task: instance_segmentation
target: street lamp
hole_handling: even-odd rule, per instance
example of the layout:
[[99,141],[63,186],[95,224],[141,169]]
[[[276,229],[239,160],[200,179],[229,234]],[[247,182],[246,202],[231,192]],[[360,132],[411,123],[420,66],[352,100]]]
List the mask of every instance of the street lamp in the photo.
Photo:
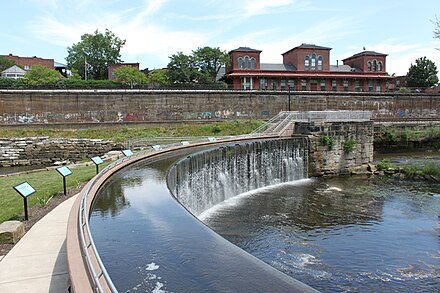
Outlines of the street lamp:
[[291,106],[290,105],[291,101],[290,90],[290,85],[288,85],[288,109],[289,113],[291,110]]

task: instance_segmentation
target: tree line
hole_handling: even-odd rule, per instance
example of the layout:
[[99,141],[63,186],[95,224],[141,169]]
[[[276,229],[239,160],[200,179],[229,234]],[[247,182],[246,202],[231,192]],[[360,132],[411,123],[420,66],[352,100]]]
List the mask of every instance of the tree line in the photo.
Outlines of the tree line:
[[[103,34],[97,30],[93,33],[82,35],[80,41],[67,48],[67,66],[71,72],[68,76],[63,76],[56,70],[37,65],[27,72],[23,80],[15,81],[8,81],[0,80],[0,87],[20,87],[44,85],[59,85],[59,87],[91,86],[99,84],[104,86],[105,82],[93,82],[107,80],[109,64],[122,64],[121,51],[126,41],[119,38],[112,32],[106,29]],[[119,84],[130,88],[147,86],[162,87],[197,85],[227,87],[224,83],[218,81],[217,77],[221,68],[228,65],[229,59],[228,53],[218,48],[204,47],[195,49],[188,55],[181,52],[177,52],[169,57],[170,61],[165,69],[152,70],[146,74],[131,66],[123,66],[115,70],[116,82],[111,86],[111,82],[106,86],[115,87]],[[424,57],[420,57],[410,67],[407,74],[407,86],[424,88],[438,85],[437,67],[434,62]],[[15,62],[0,56],[0,72],[16,64]],[[440,38],[440,24],[438,20],[432,23],[435,25],[434,38]]]

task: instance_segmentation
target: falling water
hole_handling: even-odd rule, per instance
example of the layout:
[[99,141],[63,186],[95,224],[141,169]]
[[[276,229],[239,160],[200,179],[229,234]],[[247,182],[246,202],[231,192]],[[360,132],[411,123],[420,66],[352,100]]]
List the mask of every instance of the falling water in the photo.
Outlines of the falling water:
[[239,194],[255,189],[279,183],[307,178],[308,142],[306,138],[283,139],[246,142],[224,146],[193,154],[177,162],[170,170],[168,177],[169,188],[177,199],[193,214],[197,216],[213,206]]

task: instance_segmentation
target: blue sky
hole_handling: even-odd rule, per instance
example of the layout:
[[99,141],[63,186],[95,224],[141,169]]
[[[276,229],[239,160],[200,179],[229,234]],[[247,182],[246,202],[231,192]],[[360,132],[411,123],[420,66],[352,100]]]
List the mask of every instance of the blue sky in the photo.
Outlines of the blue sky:
[[426,56],[440,68],[440,50],[440,40],[433,38],[434,24],[430,21],[440,18],[440,6],[437,0],[422,0],[418,1],[400,0],[215,0],[80,0],[73,1],[61,0],[15,0],[3,2],[0,23],[0,54],[12,54],[22,56],[35,56],[54,59],[64,64],[68,46],[80,41],[81,34],[92,33],[97,29],[103,32],[107,28],[126,41],[121,53],[124,62],[139,62],[141,68],[161,68],[166,66],[171,55],[180,51],[187,54],[199,47],[209,46],[228,51],[243,46],[262,50],[261,63],[282,63],[282,53],[303,43],[331,47],[331,64],[367,49],[388,54],[387,69],[389,74],[403,75],[417,58]]

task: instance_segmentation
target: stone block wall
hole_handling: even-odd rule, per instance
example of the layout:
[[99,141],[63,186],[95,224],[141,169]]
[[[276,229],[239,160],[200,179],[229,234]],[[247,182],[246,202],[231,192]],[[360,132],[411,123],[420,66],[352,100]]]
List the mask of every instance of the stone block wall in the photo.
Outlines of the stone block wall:
[[51,139],[48,137],[32,137],[28,138],[0,138],[0,167],[35,165],[47,165],[52,164],[58,161],[67,161],[74,162],[81,161],[82,159],[104,154],[115,149],[122,149],[122,146],[109,141],[105,141],[100,139]]
[[[368,122],[342,122],[302,123],[296,123],[294,133],[299,134],[307,135],[310,141],[309,148],[309,176],[316,176],[361,173],[368,173],[369,165],[373,160],[373,146],[374,132],[373,121]],[[351,150],[347,151],[349,141],[356,142]],[[328,139],[323,139],[324,136]]]
[[104,123],[163,122],[197,120],[201,121],[251,118],[258,119],[270,119],[281,111],[287,111],[289,104],[292,111],[320,111],[337,110],[370,111],[374,118],[440,118],[440,95],[436,94],[362,93],[312,92],[262,91],[178,91],[116,90],[62,90],[40,91],[0,90],[0,125],[74,123],[94,123],[98,125]]

